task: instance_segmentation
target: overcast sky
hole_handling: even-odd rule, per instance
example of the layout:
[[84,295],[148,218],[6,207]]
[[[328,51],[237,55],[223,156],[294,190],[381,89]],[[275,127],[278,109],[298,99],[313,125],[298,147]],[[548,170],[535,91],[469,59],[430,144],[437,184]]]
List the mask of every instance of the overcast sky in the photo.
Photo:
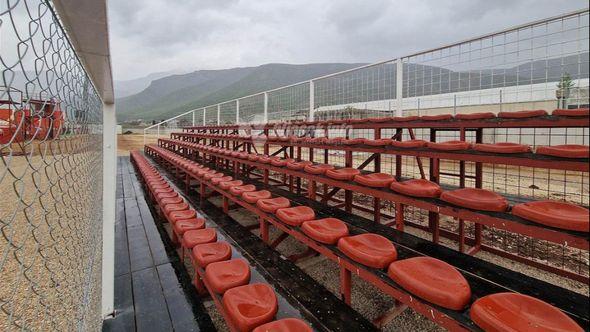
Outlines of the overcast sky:
[[427,49],[542,18],[553,16],[589,6],[587,0],[415,0],[411,1],[389,0],[115,0],[109,2],[110,16],[111,49],[115,80],[123,80],[141,77],[154,72],[172,71],[187,72],[200,69],[219,69],[244,66],[254,66],[267,63],[358,62],[375,62]]

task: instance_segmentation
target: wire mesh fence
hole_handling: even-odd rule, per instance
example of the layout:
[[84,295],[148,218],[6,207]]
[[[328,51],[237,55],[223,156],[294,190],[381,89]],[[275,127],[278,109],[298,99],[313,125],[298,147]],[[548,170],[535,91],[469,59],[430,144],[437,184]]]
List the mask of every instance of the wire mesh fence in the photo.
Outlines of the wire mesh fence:
[[[253,123],[277,123],[270,134],[289,134],[302,135],[310,132],[303,127],[292,130],[284,124],[302,120],[321,120],[380,117],[491,112],[495,114],[505,111],[589,107],[589,11],[585,10],[527,24],[463,42],[327,76],[238,99],[239,134],[260,134],[247,125]],[[589,173],[505,165],[483,164],[481,188],[492,190],[512,199],[544,199],[563,200],[585,206],[589,205]],[[576,250],[504,231],[484,229],[484,244],[536,261],[587,276],[589,263],[588,251]],[[529,145],[534,149],[539,146],[567,144],[589,145],[589,128],[484,128],[481,134],[483,143],[509,142]],[[476,163],[444,160],[439,164],[441,185],[475,187]],[[460,130],[437,131],[435,138],[429,128],[417,128],[412,131],[402,130],[402,139],[434,140],[438,142],[462,139]],[[348,129],[344,126],[333,126],[328,129],[310,129],[313,136],[374,138],[374,129]],[[430,174],[429,159],[402,156],[402,178],[419,178]],[[345,166],[344,152],[338,150],[320,151],[313,154],[315,162],[326,162],[339,166]],[[419,225],[428,226],[428,213],[415,208],[407,208],[406,217]],[[396,175],[396,155],[381,155],[380,160],[381,171]],[[456,233],[458,225],[452,218],[441,218],[441,228]],[[353,167],[363,164],[371,154],[363,152],[354,152]],[[383,213],[395,216],[395,205],[383,202]],[[381,129],[380,137],[392,137],[398,133],[396,129]],[[476,132],[467,130],[464,134],[467,141],[475,142]],[[299,153],[304,159],[312,154],[304,147]],[[354,198],[362,206],[368,198],[359,196]],[[368,163],[364,170],[375,171],[373,163]],[[281,147],[271,144],[269,153],[277,151]],[[467,225],[466,234],[473,234],[473,225]],[[262,142],[256,145],[258,153],[264,150]],[[465,173],[463,181],[457,176],[463,168]],[[219,124],[213,118],[206,125]],[[285,181],[279,174],[274,180]],[[209,106],[205,112],[209,120]]]
[[102,199],[102,176],[95,176],[102,173],[102,103],[68,39],[50,1],[0,1],[0,200],[0,331],[26,330],[99,330],[101,322],[100,298],[101,289]]

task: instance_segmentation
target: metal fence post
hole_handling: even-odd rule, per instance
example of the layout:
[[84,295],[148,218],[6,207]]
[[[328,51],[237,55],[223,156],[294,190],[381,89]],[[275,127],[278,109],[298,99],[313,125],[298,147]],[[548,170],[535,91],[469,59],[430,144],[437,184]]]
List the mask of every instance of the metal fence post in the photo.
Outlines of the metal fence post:
[[117,159],[117,146],[115,104],[103,104],[103,186],[102,199],[103,203],[102,216],[103,221],[102,226],[102,300],[102,317],[106,317],[113,314],[114,309],[114,264],[115,256],[114,252],[115,248],[114,244],[116,209],[116,189]]
[[220,114],[221,109],[220,105],[222,104],[218,104],[217,107],[217,125],[220,125]]
[[193,110],[192,115],[192,124],[193,128],[195,126],[196,118],[196,110]]
[[239,115],[240,104],[239,100],[240,99],[236,100],[236,124],[239,124],[240,120]]
[[309,121],[314,121],[315,113],[315,100],[314,81],[310,79],[309,84]]
[[268,123],[268,93],[266,92],[264,92],[264,106],[263,121],[264,123]]
[[206,108],[204,108],[202,109],[203,113],[203,126],[207,125],[206,124]]
[[401,58],[400,58],[396,60],[396,116],[403,116],[403,63]]

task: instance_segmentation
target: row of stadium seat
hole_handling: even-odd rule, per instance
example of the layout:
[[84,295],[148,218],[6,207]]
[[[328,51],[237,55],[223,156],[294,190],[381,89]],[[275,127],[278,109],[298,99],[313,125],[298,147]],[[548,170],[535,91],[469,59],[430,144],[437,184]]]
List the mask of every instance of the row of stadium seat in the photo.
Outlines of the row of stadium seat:
[[304,205],[295,206],[285,197],[273,197],[268,190],[258,190],[253,184],[245,184],[240,180],[183,157],[168,150],[154,146],[148,148],[172,164],[181,168],[198,180],[216,191],[229,193],[234,201],[254,206],[274,220],[292,228],[297,228],[310,239],[325,245],[335,246],[339,252],[354,261],[373,269],[384,270],[395,283],[408,292],[428,302],[450,310],[463,311],[468,307],[471,320],[484,330],[505,331],[527,331],[532,327],[574,331],[583,330],[574,321],[557,308],[543,301],[526,295],[506,292],[493,294],[478,298],[472,304],[473,295],[469,284],[462,274],[450,264],[431,257],[419,256],[398,260],[396,247],[390,240],[378,234],[366,233],[351,235],[346,223],[336,218],[317,219],[314,210]]
[[262,283],[250,284],[250,268],[248,263],[242,259],[232,259],[232,249],[228,242],[217,241],[217,234],[215,228],[206,228],[204,219],[198,217],[196,211],[180,196],[148,161],[136,151],[132,151],[131,157],[140,173],[150,195],[154,199],[161,214],[172,226],[173,234],[172,241],[181,247],[183,259],[185,249],[190,252],[191,261],[195,271],[195,286],[202,295],[207,290],[213,298],[223,296],[219,308],[232,330],[245,332],[280,331],[313,331],[306,323],[298,319],[290,318],[273,321],[274,317],[278,310],[277,298],[273,290],[269,285]]
[[[497,115],[491,112],[458,114],[454,115],[450,114],[426,115],[420,116],[382,117],[361,118],[347,119],[337,119],[318,121],[296,121],[291,124],[316,125],[320,126],[325,125],[354,124],[373,123],[405,122],[420,121],[463,121],[505,119],[522,119],[549,116],[548,112],[544,110],[526,110],[520,111],[499,112]],[[589,117],[589,108],[580,108],[578,109],[556,109],[551,112],[551,116],[566,117]],[[219,128],[236,126],[233,124],[215,126]],[[193,129],[208,128],[201,126],[189,127],[189,129]]]
[[364,186],[376,188],[388,188],[393,191],[404,195],[421,198],[437,198],[445,202],[461,207],[473,210],[497,212],[510,212],[515,215],[538,224],[566,230],[585,232],[590,232],[590,217],[588,209],[574,204],[561,201],[547,200],[525,202],[510,206],[506,198],[490,190],[474,188],[463,188],[443,192],[439,185],[426,179],[411,179],[398,182],[393,175],[385,173],[373,173],[363,174],[360,170],[353,168],[340,168],[327,164],[314,164],[309,161],[299,161],[264,155],[250,154],[244,151],[238,151],[200,144],[188,143],[184,143],[199,151],[220,154],[278,167],[284,167],[317,175],[324,175],[335,180],[346,181],[353,181]]

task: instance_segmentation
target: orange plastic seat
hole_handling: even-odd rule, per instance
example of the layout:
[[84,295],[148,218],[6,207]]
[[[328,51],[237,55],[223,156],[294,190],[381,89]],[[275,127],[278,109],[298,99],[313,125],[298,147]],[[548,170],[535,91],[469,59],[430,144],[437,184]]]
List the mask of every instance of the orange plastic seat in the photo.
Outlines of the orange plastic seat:
[[168,187],[166,188],[162,188],[154,189],[152,190],[152,194],[155,196],[161,193],[169,193],[174,192],[174,189],[172,187]]
[[382,236],[371,233],[367,233],[358,235],[340,238],[338,241],[338,249],[353,260],[367,266],[381,269],[386,267],[397,258],[397,252],[394,246],[389,240]]
[[289,225],[294,226],[300,226],[303,222],[315,219],[315,215],[314,210],[306,206],[295,206],[297,207],[282,208],[277,210],[276,213],[277,217],[283,222]]
[[496,153],[506,154],[517,153],[523,153],[530,152],[531,150],[530,146],[515,143],[503,142],[498,143],[490,144],[472,144],[472,149],[483,152]]
[[548,226],[568,230],[586,232],[590,232],[590,217],[589,210],[583,207],[574,204],[558,201],[544,200],[542,201],[536,201],[518,204],[512,208],[512,214],[531,221]]
[[328,177],[339,180],[346,180],[348,181],[353,180],[356,175],[360,174],[360,170],[353,168],[340,168],[342,169],[337,169],[327,170],[325,173]]
[[269,164],[271,162],[272,158],[268,156],[260,156],[258,160],[260,163],[265,164]]
[[413,115],[411,116],[406,116],[392,117],[392,121],[399,122],[404,122],[415,121],[419,119],[419,117],[417,116],[413,116]]
[[394,183],[395,179],[392,175],[384,173],[373,173],[369,174],[364,175],[360,174],[354,177],[354,181],[360,184],[371,187],[381,187],[379,188],[388,187],[393,181]]
[[300,319],[292,318],[285,318],[267,323],[262,325],[255,328],[252,332],[313,332],[312,328],[306,323]]
[[301,226],[302,231],[308,236],[313,239],[319,242],[327,244],[335,244],[339,239],[343,237],[348,236],[348,229],[345,223],[340,220],[336,218],[326,218],[322,219],[308,221],[305,221]]
[[536,153],[539,154],[552,156],[566,158],[589,158],[590,152],[590,146],[571,144],[566,145],[546,146],[541,146],[536,149]]
[[399,141],[393,140],[391,143],[392,146],[400,148],[418,148],[426,146],[428,142],[423,140],[416,139],[414,140]]
[[172,223],[173,224],[178,221],[180,220],[191,219],[196,218],[196,211],[191,209],[187,209],[189,210],[177,211],[171,212],[168,216],[168,221]]
[[557,109],[552,112],[552,115],[557,116],[578,117],[588,117],[590,114],[590,109],[588,108],[580,108],[576,109]]
[[213,178],[219,177],[223,177],[224,175],[223,173],[219,172],[216,172],[212,173],[207,173],[203,175],[203,179],[207,180],[211,180]]
[[276,295],[270,286],[265,284],[257,283],[237,287],[227,290],[223,296],[222,301],[224,309],[232,325],[240,332],[249,332],[254,328],[265,323],[272,321],[278,309],[278,305]]
[[256,202],[257,207],[258,207],[263,211],[269,213],[275,213],[278,209],[290,207],[290,201],[287,199],[283,197],[275,197],[277,198],[261,199]]
[[318,175],[324,175],[327,170],[331,170],[334,169],[334,166],[327,164],[317,164],[313,165],[309,165],[304,167],[304,171],[311,174]]
[[206,173],[211,172],[213,171],[211,169],[206,167],[201,169],[196,172],[197,177],[203,177]]
[[201,244],[194,246],[191,252],[193,260],[199,267],[204,268],[211,263],[227,260],[231,258],[232,254],[231,246],[227,242],[221,241],[219,242],[213,242],[209,243]]
[[462,120],[470,120],[491,119],[496,117],[495,113],[489,112],[482,112],[480,113],[474,113],[466,114],[462,113],[458,114],[455,115],[455,119]]
[[389,277],[406,290],[411,293],[427,301],[448,309],[457,310],[462,310],[469,304],[471,296],[471,290],[468,282],[459,271],[449,264],[443,261],[429,257],[414,257],[407,259],[393,262],[389,265],[388,272]]
[[253,204],[257,202],[258,200],[263,199],[268,199],[272,197],[271,193],[267,190],[259,190],[261,191],[244,192],[241,196],[244,201],[248,203]]
[[273,166],[282,167],[286,166],[288,163],[296,161],[293,159],[282,159],[276,158],[278,159],[273,159],[272,158],[271,163]]
[[163,211],[165,215],[170,215],[171,212],[187,210],[189,207],[187,203],[185,202],[181,202],[183,203],[173,204],[168,204],[163,206],[162,211]]
[[421,197],[434,198],[439,197],[442,191],[439,185],[435,183],[425,179],[411,179],[406,181],[398,182],[395,181],[390,184],[390,189],[396,192],[406,195],[416,197]]
[[373,117],[366,119],[370,122],[377,123],[381,123],[391,121],[391,117]]
[[513,331],[517,332],[534,331],[584,331],[581,327],[567,315],[557,308],[545,302],[530,296],[516,293],[509,293],[498,293],[485,296],[478,299],[473,303],[470,309],[470,316],[474,323],[486,331]]
[[451,191],[446,191],[441,194],[440,199],[446,202],[459,206],[475,210],[489,211],[502,212],[506,211],[508,207],[508,203],[506,199],[500,195],[492,191],[476,188],[464,188]]
[[287,164],[287,168],[295,170],[301,170],[305,168],[305,167],[314,164],[310,161],[303,161],[295,162],[295,161]]
[[222,177],[212,178],[211,181],[211,183],[215,185],[220,184],[220,182],[224,182],[231,181],[233,178],[230,176],[224,176]]
[[363,138],[353,138],[351,139],[345,139],[340,142],[344,145],[352,145],[363,144],[365,139]]
[[391,144],[393,140],[388,138],[384,139],[364,139],[363,144],[371,146],[386,146]]
[[173,225],[174,232],[178,235],[182,236],[184,233],[190,230],[194,230],[201,229],[205,228],[205,220],[202,218],[191,218],[193,219],[188,219],[180,220],[176,221]]
[[437,115],[426,115],[420,116],[420,118],[418,119],[425,121],[442,121],[454,119],[452,114],[439,114]]
[[195,246],[199,244],[209,243],[216,242],[217,238],[216,230],[213,228],[203,228],[205,229],[192,230],[185,232],[182,238],[182,245],[184,248],[191,249]]
[[524,110],[526,111],[504,112],[499,112],[498,115],[499,118],[507,118],[512,119],[529,118],[543,116],[547,116],[547,112],[544,110]]
[[163,199],[168,198],[179,197],[178,193],[174,191],[170,191],[172,192],[161,192],[155,195],[154,195],[156,200],[158,203],[159,206],[160,204],[160,203]]
[[245,192],[252,192],[257,190],[257,189],[254,185],[250,184],[248,184],[246,185],[236,186],[232,187],[229,189],[230,193],[236,196],[240,196]]
[[234,181],[221,182],[219,183],[219,187],[224,190],[227,190],[233,187],[244,185],[242,180],[232,180]]
[[428,141],[427,146],[432,149],[446,151],[466,150],[468,149],[470,145],[469,143],[464,141],[452,140],[453,141],[439,142],[440,143],[433,142],[429,142]]
[[334,145],[341,144],[343,140],[347,139],[343,137],[334,137],[332,138],[328,138],[325,140],[325,144],[329,144]]
[[242,259],[234,259],[230,260],[211,263],[206,267],[204,278],[213,291],[218,294],[223,294],[228,290],[235,287],[245,285],[249,283],[251,275],[249,265]]
[[170,204],[180,204],[184,202],[184,200],[178,195],[175,196],[166,198],[161,198],[158,205],[163,206]]
[[231,151],[230,154],[231,157],[237,158],[239,156],[240,152],[241,151]]
[[260,157],[259,155],[255,154],[249,154],[247,158],[248,158],[249,161],[258,161]]

